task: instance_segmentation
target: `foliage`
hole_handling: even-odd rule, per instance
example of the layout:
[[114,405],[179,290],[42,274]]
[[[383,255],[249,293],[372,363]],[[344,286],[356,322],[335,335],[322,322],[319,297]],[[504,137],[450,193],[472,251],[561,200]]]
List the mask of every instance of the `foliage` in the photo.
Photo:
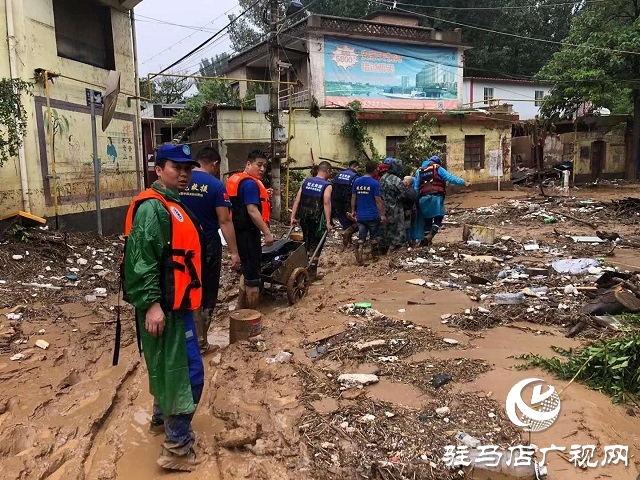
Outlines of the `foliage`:
[[[369,0],[318,0],[306,2],[309,6],[306,10],[290,17],[285,19],[286,8],[289,2],[280,2],[279,18],[282,19],[278,26],[279,31],[291,24],[298,22],[305,17],[306,12],[358,18],[363,16],[373,10],[377,9],[376,3]],[[269,27],[268,18],[268,0],[261,0],[256,7],[250,10],[248,14],[240,19],[229,28],[229,35],[234,51],[239,52],[248,48],[266,39]],[[243,10],[249,8],[256,0],[238,0]],[[229,19],[233,20],[237,15],[229,15]]]
[[200,64],[199,71],[200,75],[205,76],[221,76],[230,58],[230,54],[227,52],[222,52],[224,53],[214,55],[215,57],[201,59]]
[[[575,17],[565,42],[576,46],[565,46],[559,52],[555,53],[549,62],[539,73],[539,77],[552,80],[556,83],[542,108],[542,114],[549,118],[571,117],[586,104],[594,108],[602,106],[611,109],[612,113],[630,113],[633,98],[640,102],[640,64],[637,53],[640,49],[640,0],[613,0],[592,5]],[[612,52],[610,49],[636,53]]]
[[640,393],[640,334],[637,333],[611,341],[599,341],[577,351],[552,347],[555,352],[568,360],[564,361],[556,356],[548,359],[535,355],[525,355],[520,358],[527,360],[526,364],[518,365],[519,369],[538,367],[553,373],[563,380],[575,379],[583,382],[592,389],[600,391],[612,397],[615,402],[622,402]]
[[[297,170],[290,170],[289,173],[289,202],[288,204],[290,210],[293,205],[294,201],[298,191],[306,177],[305,171]],[[286,197],[286,192],[283,184],[283,188],[281,190],[281,204],[284,208],[287,204]],[[281,167],[281,178],[286,180],[287,171],[286,166],[287,165],[283,163]],[[289,218],[288,212],[285,218]]]
[[241,100],[236,89],[232,87],[229,82],[221,79],[204,80],[199,83],[197,94],[187,99],[185,103],[185,107],[172,119],[177,123],[181,125],[192,125],[196,122],[200,115],[204,106],[211,104],[223,104],[227,105],[238,106],[242,103],[246,105],[254,100],[256,93],[262,92],[262,87],[258,84],[250,83],[244,98]]
[[[347,104],[348,114],[348,119],[341,129],[341,133],[352,140],[357,151],[359,160],[366,159],[377,160],[381,157],[374,145],[372,138],[368,131],[366,123],[358,118],[358,113],[363,111],[360,101],[353,101]],[[371,155],[366,154],[366,146],[370,149]]]
[[24,141],[27,125],[27,114],[23,104],[21,96],[24,93],[31,95],[32,84],[19,79],[12,79],[2,78],[0,81],[0,167],[12,157],[18,156],[18,152]]
[[437,121],[435,118],[429,118],[426,114],[414,122],[408,131],[405,139],[398,149],[398,155],[400,160],[402,160],[404,167],[412,172],[416,169],[420,167],[422,162],[434,155],[438,155],[442,151],[443,143],[433,140],[430,136]]
[[[185,94],[191,89],[194,84],[194,79],[182,77],[169,77],[164,76],[151,79],[152,92],[149,91],[149,85],[146,78],[140,78],[140,95],[145,98],[150,98],[153,103],[170,104],[182,103],[185,98]],[[179,72],[176,74],[188,74],[185,72]]]

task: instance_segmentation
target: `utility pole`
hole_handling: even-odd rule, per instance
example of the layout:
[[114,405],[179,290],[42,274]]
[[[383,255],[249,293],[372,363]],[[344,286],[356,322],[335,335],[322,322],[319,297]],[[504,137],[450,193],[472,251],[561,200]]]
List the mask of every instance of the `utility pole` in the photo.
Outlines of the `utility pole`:
[[269,0],[269,6],[270,12],[269,21],[269,49],[270,89],[271,151],[271,175],[273,192],[272,203],[272,218],[278,220],[282,220],[281,201],[281,179],[280,174],[281,160],[279,156],[279,150],[277,147],[279,139],[278,134],[280,126],[279,111],[279,81],[280,77],[279,64],[279,48],[277,34],[279,15],[279,9],[278,0]]

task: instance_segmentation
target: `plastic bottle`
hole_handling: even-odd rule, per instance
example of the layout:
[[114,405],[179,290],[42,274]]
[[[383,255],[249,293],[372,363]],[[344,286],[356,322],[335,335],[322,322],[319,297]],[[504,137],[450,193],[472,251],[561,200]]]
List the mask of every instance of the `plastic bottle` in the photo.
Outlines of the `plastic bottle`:
[[496,462],[494,458],[485,454],[481,462],[476,462],[476,458],[481,457],[481,452],[475,450],[471,450],[469,456],[471,463],[465,470],[467,479],[472,480],[546,480],[548,474],[546,466],[540,466],[537,461],[532,460],[531,464],[525,465],[507,465],[511,455],[511,452],[502,452],[502,456],[497,466],[489,466],[484,462],[484,458],[488,458],[488,463],[492,464]]
[[471,448],[475,448],[481,445],[481,441],[463,432],[458,432],[456,436],[456,439],[463,444]]
[[544,223],[547,224],[551,224],[556,223],[557,220],[555,218],[551,217],[548,217],[544,219]]
[[500,305],[520,304],[525,302],[525,295],[521,292],[517,293],[500,293],[496,294],[494,298],[496,303]]

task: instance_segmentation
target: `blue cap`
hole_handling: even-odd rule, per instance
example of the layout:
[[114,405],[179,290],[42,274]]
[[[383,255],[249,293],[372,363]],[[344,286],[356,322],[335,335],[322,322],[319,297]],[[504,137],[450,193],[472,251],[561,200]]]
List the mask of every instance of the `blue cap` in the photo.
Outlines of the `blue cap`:
[[163,159],[167,159],[177,163],[190,163],[200,168],[200,164],[191,158],[191,151],[189,145],[181,145],[165,144],[160,147],[156,156],[156,161]]

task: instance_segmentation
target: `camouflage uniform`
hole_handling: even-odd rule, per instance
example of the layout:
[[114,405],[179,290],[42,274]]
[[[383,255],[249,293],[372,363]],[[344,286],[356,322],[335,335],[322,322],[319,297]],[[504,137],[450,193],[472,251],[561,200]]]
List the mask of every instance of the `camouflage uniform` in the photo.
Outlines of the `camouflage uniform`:
[[385,207],[385,215],[387,219],[386,223],[382,224],[381,240],[380,241],[382,252],[386,251],[390,247],[402,247],[405,241],[404,206],[403,202],[405,195],[405,188],[402,182],[402,164],[400,160],[394,159],[387,159],[388,169],[383,175],[380,181],[380,186],[381,194]]

